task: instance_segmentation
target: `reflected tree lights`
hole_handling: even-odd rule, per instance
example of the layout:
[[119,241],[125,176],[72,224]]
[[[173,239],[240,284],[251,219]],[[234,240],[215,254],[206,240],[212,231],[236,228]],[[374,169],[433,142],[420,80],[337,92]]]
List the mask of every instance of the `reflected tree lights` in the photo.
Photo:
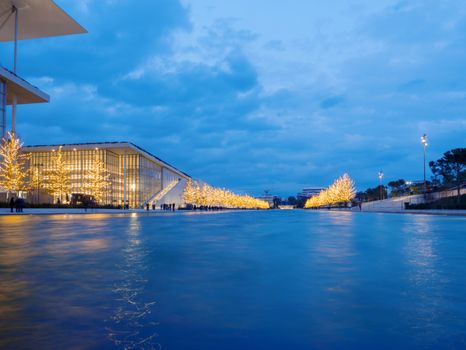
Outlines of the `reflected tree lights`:
[[123,258],[121,262],[117,267],[122,277],[121,280],[114,285],[113,291],[117,305],[111,317],[107,328],[109,340],[120,349],[161,349],[161,345],[157,340],[158,334],[156,330],[158,323],[153,321],[153,316],[152,314],[156,301],[148,299],[147,296],[151,292],[147,289],[148,279],[148,267],[147,258],[148,254],[144,242],[140,236],[140,225],[138,217],[131,217],[128,229],[127,245],[123,250]]

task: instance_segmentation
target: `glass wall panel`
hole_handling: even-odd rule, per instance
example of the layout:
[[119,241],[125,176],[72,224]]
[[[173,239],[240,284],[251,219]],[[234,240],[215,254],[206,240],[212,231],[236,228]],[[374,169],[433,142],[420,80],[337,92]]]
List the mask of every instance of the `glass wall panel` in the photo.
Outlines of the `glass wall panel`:
[[6,83],[2,80],[0,80],[0,139],[6,135]]
[[141,205],[148,200],[155,194],[162,190],[162,169],[159,165],[152,161],[140,155],[140,193]]
[[[125,164],[125,154],[123,150],[101,149],[88,148],[90,149],[63,149],[62,153],[69,176],[71,194],[92,194],[90,186],[91,178],[90,172],[94,166],[96,157],[102,161],[109,176],[109,182],[102,203],[121,207],[124,203],[125,189],[124,187],[126,174],[126,200],[129,207],[136,208],[141,206],[148,200],[162,189],[162,166],[138,153],[126,153],[126,172],[124,168]],[[50,180],[50,174],[54,170],[53,157],[54,151],[31,151],[30,166],[39,176],[40,187],[44,187]],[[164,173],[164,181],[168,181],[177,176],[170,172]]]

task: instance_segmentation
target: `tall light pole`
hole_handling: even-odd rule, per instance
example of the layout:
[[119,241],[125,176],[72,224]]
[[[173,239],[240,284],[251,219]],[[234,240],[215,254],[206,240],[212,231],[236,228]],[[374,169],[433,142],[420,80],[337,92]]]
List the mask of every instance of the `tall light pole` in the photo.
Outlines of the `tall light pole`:
[[423,190],[424,194],[424,197],[426,197],[427,188],[426,183],[426,147],[428,146],[427,139],[427,135],[425,134],[423,134],[421,138],[421,143],[423,144],[424,156],[424,163],[423,165],[424,169],[423,168],[424,174],[424,186]]
[[384,176],[384,174],[382,170],[380,171],[379,171],[378,175],[379,181],[380,197],[381,201],[383,199],[382,184],[382,180]]

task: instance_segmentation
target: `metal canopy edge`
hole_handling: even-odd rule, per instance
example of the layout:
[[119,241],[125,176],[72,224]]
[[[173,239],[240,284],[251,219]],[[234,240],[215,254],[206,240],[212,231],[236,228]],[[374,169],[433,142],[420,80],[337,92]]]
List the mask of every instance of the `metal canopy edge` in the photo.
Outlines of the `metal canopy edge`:
[[42,91],[25,80],[19,77],[12,72],[0,66],[0,79],[6,82],[7,88],[6,105],[13,105],[13,96],[16,96],[17,100],[16,103],[20,104],[43,103],[51,101],[49,95]]
[[15,27],[15,16],[13,12],[13,6],[17,9],[18,13],[19,31],[18,39],[23,40],[56,36],[87,33],[87,30],[83,27],[51,0],[0,0],[0,42],[14,41]]

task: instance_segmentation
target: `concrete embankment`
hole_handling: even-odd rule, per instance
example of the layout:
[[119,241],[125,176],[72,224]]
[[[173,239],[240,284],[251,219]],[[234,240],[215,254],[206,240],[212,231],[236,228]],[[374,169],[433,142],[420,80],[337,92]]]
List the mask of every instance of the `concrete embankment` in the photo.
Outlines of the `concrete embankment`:
[[462,216],[466,216],[466,210],[447,210],[449,209],[441,210],[434,209],[430,210],[386,210],[388,211],[380,210],[374,210],[366,211],[353,208],[353,212],[377,213],[398,214],[414,214],[435,215],[439,215]]
[[[430,209],[421,210],[405,209],[406,204],[418,204],[427,202],[424,195],[412,195],[410,196],[396,197],[383,200],[362,203],[360,208],[357,206],[352,208],[352,211],[387,213],[423,214],[438,215],[458,215],[462,216],[466,215],[466,210],[456,210]],[[429,194],[431,200],[438,197],[441,198],[456,195],[456,192],[448,192],[439,192],[435,194]]]

